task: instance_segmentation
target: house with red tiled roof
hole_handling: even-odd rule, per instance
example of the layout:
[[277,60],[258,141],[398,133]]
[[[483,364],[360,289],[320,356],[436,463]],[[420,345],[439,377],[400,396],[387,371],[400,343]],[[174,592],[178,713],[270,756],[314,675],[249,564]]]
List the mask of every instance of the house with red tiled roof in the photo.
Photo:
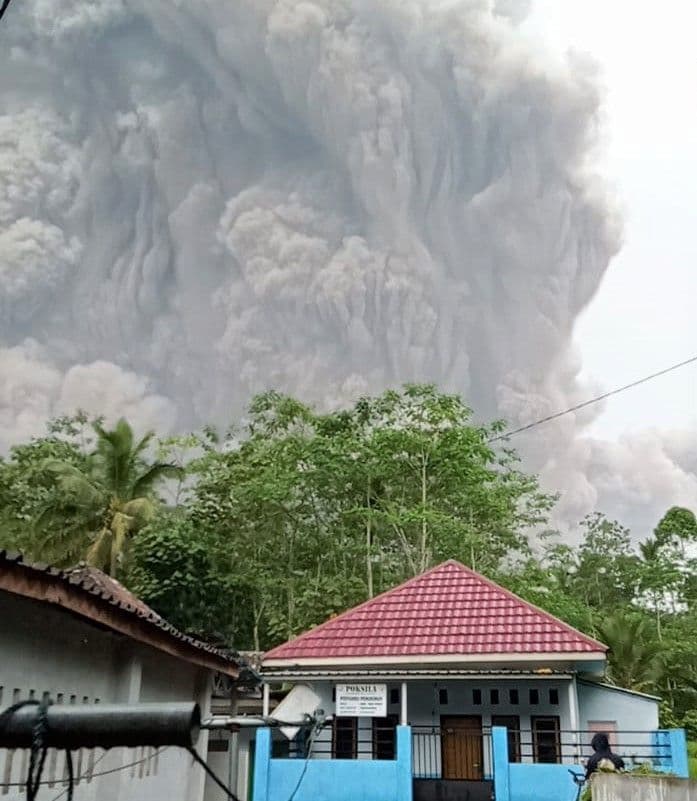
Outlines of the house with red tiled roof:
[[268,743],[258,741],[254,801],[310,801],[318,797],[331,801],[429,801],[433,799],[501,799],[505,801],[542,801],[572,796],[573,786],[568,770],[590,755],[588,744],[594,731],[604,731],[627,758],[661,764],[658,742],[658,699],[612,686],[604,681],[608,647],[529,603],[456,561],[448,561],[322,624],[265,654],[261,668],[267,700],[271,688],[293,687],[273,713],[280,721],[297,721],[304,713],[326,722],[309,733],[301,727],[287,727],[269,735],[276,757],[264,762]]

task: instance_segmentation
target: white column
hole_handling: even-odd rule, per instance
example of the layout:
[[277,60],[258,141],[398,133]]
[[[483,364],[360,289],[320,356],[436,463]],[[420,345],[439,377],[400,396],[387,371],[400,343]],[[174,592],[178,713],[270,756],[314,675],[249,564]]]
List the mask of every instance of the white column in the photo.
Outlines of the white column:
[[[199,704],[202,718],[209,717],[211,710],[211,704],[213,689],[213,675],[211,671],[201,669],[197,673],[194,684],[194,700]],[[206,775],[201,767],[192,763],[188,774],[187,787],[187,798],[191,801],[203,801],[206,779]],[[208,761],[208,749],[209,731],[201,729],[195,745],[196,749],[203,759]]]
[[580,757],[579,744],[579,736],[578,732],[580,728],[576,678],[575,676],[569,681],[568,690],[568,700],[570,727],[573,733],[571,739],[575,746],[575,752],[574,756],[577,761]]
[[268,717],[270,712],[270,687],[268,683],[263,683],[263,704],[262,713],[264,717]]
[[407,690],[407,682],[405,681],[401,683],[400,704],[400,725],[406,726],[408,721]]

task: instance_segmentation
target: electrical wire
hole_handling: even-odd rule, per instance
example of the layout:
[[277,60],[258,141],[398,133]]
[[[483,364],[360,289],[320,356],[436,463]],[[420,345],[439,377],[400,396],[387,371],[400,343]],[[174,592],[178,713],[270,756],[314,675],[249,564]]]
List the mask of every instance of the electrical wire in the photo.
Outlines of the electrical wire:
[[681,362],[620,387],[607,392],[566,409],[544,417],[524,426],[488,439],[487,443],[491,443],[506,439],[537,427],[543,424],[592,405],[613,396],[662,376],[686,366],[697,362],[697,355]]
[[294,801],[304,779],[308,769],[315,740],[319,733],[319,728],[316,727],[311,731],[308,743],[307,753],[304,766],[292,793],[287,801]]
[[[113,774],[132,767],[137,766],[159,755],[168,749],[168,746],[158,749],[149,755],[142,758],[108,770],[96,772],[86,772],[74,778],[74,782],[77,783],[102,776]],[[24,787],[27,782],[2,782],[0,787]],[[52,779],[50,780],[42,780],[39,784],[44,785],[54,784],[64,781],[64,779]],[[95,766],[105,758],[111,752],[105,751],[94,763]],[[65,794],[68,788],[65,788],[53,801]]]
[[231,801],[241,801],[232,791],[215,773],[198,753],[194,747],[191,747],[187,749],[194,759],[196,763],[200,765],[215,784],[217,784],[223,791]]
[[[168,747],[161,747],[151,754],[138,760],[105,771],[95,772],[91,771],[83,774],[75,778],[75,783],[78,784],[84,780],[91,780],[97,777],[113,774],[132,767],[137,766],[157,756],[166,751]],[[50,801],[58,801],[65,795],[69,788],[67,787],[58,794]],[[95,762],[93,768],[111,752],[105,751]],[[43,781],[42,784],[48,784],[48,781]],[[16,786],[16,783],[6,786]]]
[[3,0],[2,4],[0,7],[0,19],[3,19],[2,18],[9,7],[11,0]]

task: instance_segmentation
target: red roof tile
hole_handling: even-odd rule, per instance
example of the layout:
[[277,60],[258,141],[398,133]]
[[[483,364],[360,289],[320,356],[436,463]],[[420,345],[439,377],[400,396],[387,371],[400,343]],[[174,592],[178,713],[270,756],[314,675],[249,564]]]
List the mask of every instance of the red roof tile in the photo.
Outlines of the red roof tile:
[[594,653],[604,652],[606,647],[457,562],[451,560],[336,617],[267,653],[264,660],[303,660],[360,657],[453,656]]

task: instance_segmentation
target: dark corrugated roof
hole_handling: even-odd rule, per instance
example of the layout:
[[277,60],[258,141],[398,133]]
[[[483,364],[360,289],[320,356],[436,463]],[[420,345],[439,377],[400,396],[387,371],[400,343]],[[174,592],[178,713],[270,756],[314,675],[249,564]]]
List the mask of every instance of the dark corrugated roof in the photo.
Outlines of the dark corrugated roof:
[[198,651],[206,653],[220,660],[241,667],[245,666],[245,662],[237,652],[211,645],[181,632],[169,623],[117,581],[95,568],[83,565],[69,570],[61,570],[46,564],[26,562],[22,554],[0,549],[0,571],[6,566],[16,566],[30,573],[36,580],[49,579],[63,583],[72,593],[85,594],[111,607],[115,607],[149,625],[168,637],[176,640]]

